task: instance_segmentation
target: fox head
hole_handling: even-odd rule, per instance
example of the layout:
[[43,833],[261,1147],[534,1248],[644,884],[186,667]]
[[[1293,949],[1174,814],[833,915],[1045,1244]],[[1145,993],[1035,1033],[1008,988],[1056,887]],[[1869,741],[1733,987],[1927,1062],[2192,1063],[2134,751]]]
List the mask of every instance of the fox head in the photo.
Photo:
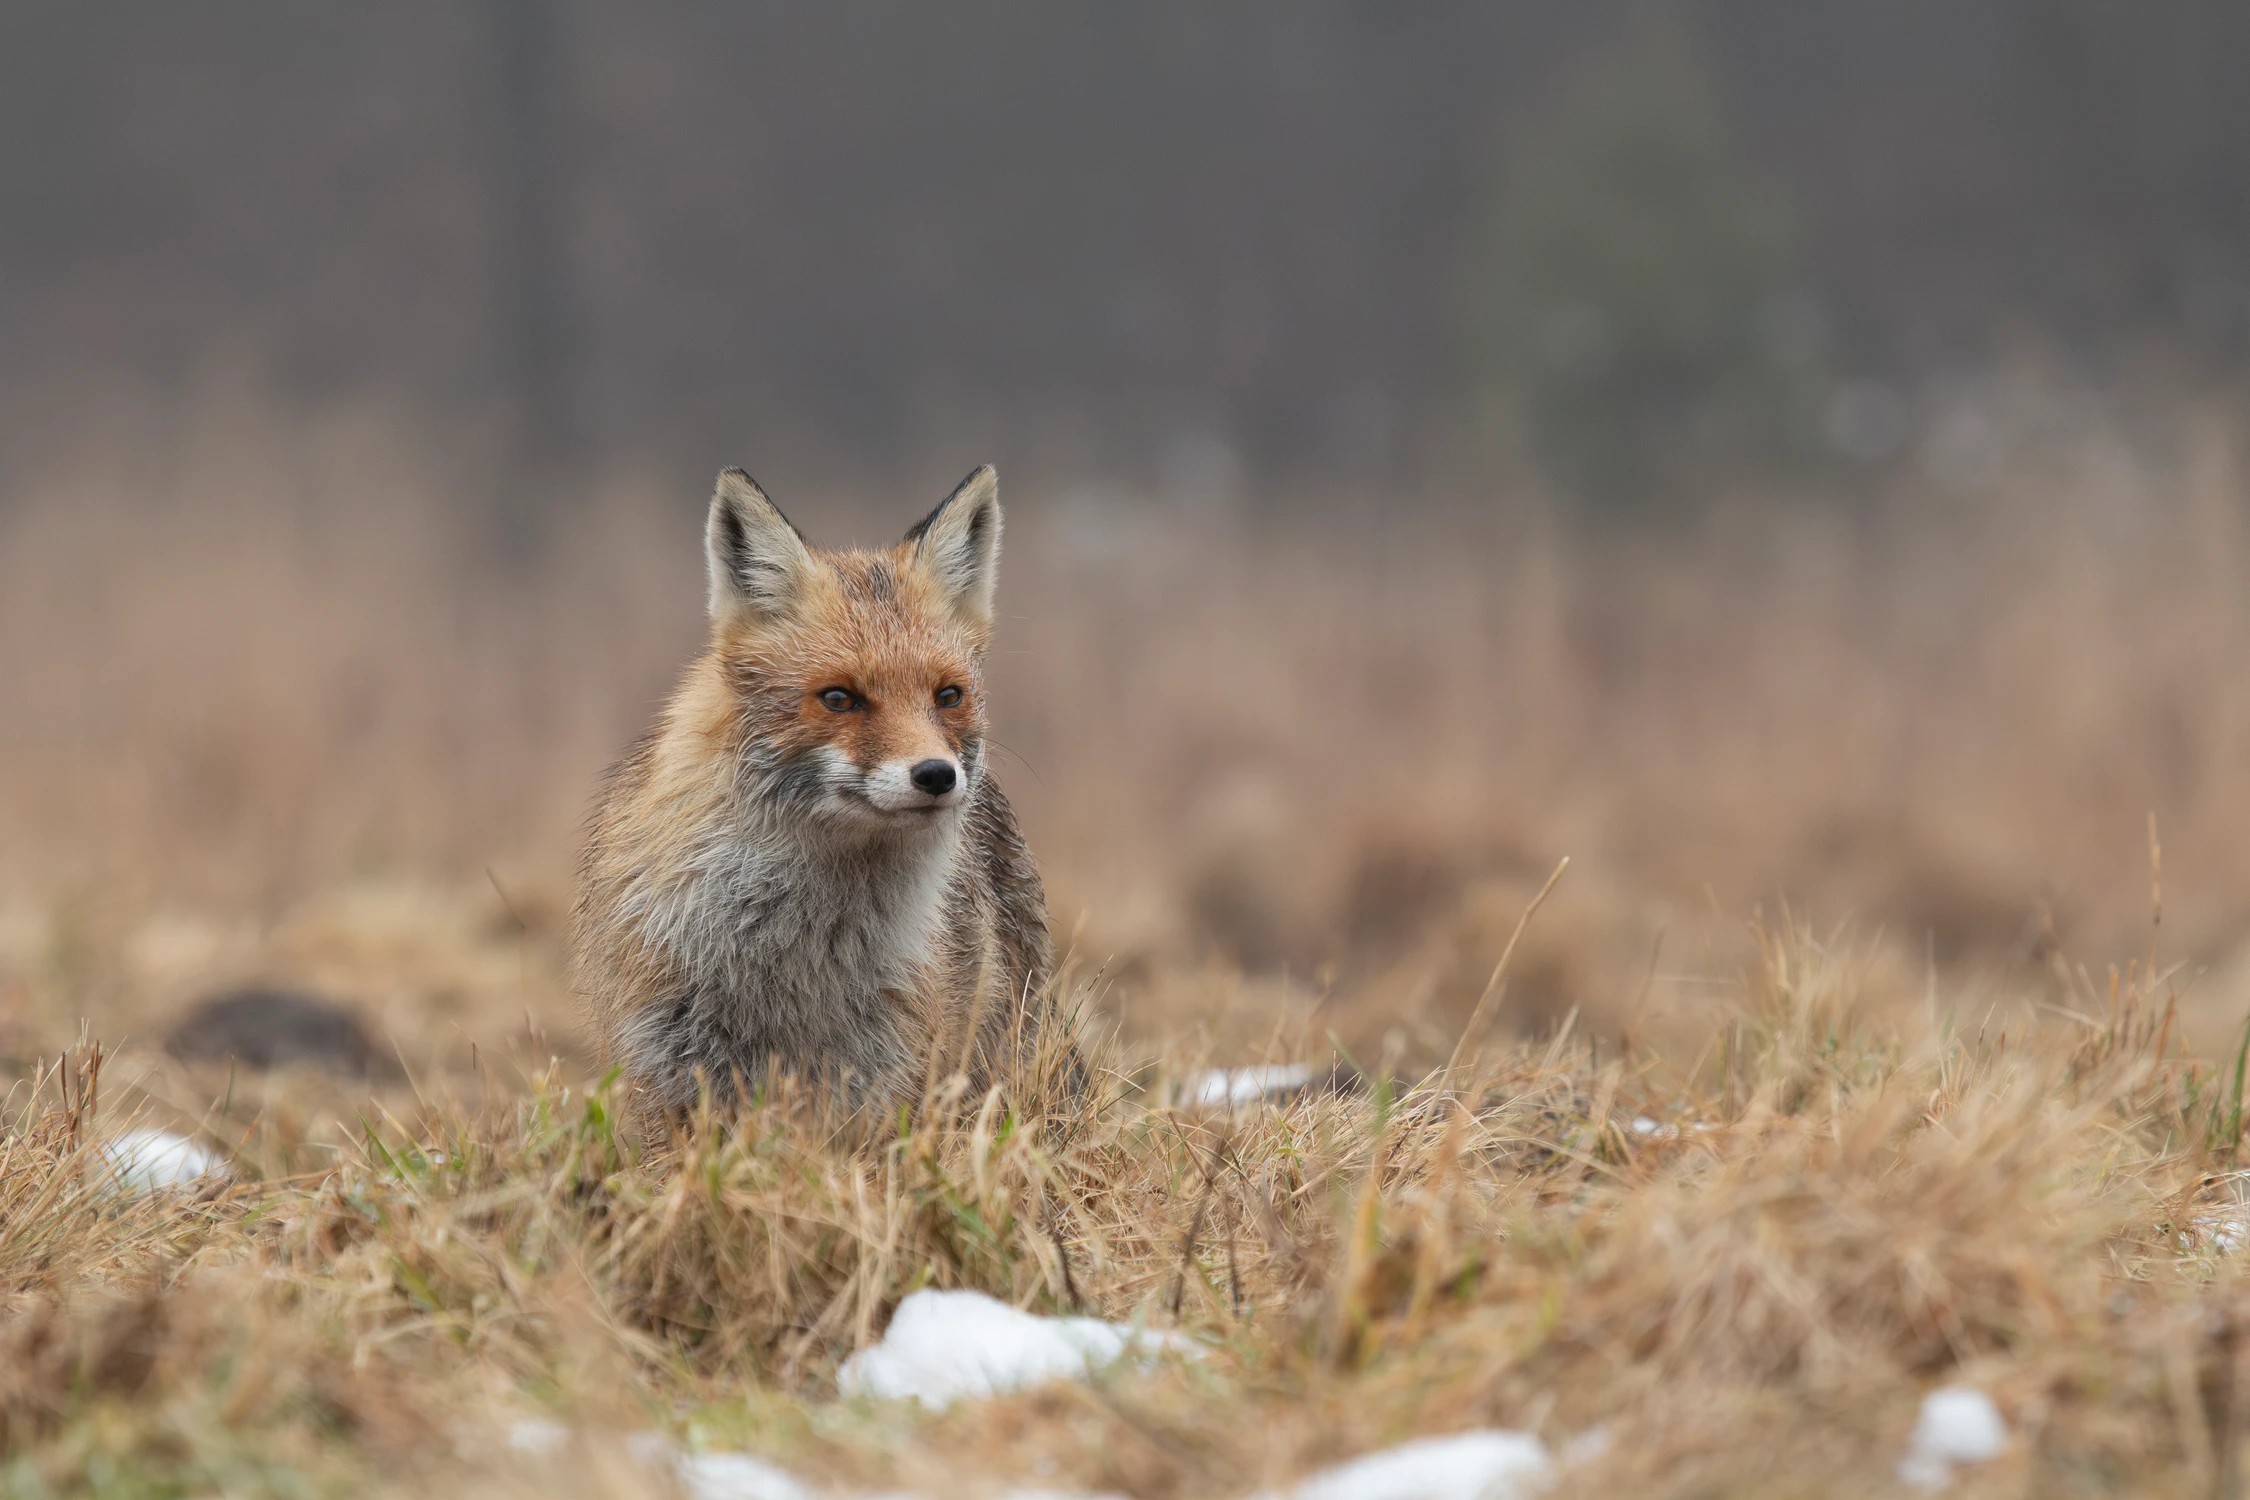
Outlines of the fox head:
[[889,552],[816,552],[747,474],[730,468],[718,477],[706,528],[712,648],[722,715],[739,729],[745,768],[758,778],[759,803],[772,811],[875,831],[950,826],[982,778],[986,722],[982,670],[990,638],[1001,526],[995,471],[988,466],[976,469]]

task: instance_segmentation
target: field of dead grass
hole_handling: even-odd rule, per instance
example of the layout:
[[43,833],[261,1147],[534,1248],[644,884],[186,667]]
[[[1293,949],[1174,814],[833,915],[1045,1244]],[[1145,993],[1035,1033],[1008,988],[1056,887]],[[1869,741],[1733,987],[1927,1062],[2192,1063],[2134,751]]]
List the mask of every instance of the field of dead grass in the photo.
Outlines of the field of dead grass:
[[[481,1090],[366,1105],[339,1139],[303,1124],[335,1112],[300,1078],[297,1104],[219,1097],[193,1125],[237,1164],[231,1185],[129,1198],[110,1192],[91,1137],[116,1109],[83,1048],[13,1095],[0,1165],[0,1475],[16,1494],[660,1494],[665,1481],[631,1458],[633,1434],[662,1431],[689,1448],[753,1451],[824,1487],[971,1496],[1017,1488],[1159,1496],[1242,1496],[1402,1438],[1488,1426],[1534,1431],[1560,1452],[1591,1431],[1608,1445],[1563,1469],[1556,1495],[1888,1494],[1923,1392],[1968,1381],[1997,1399],[2014,1436],[2004,1457],[1960,1473],[1959,1494],[2208,1495],[2238,1468],[2237,1332],[2250,1304],[2231,1246],[2249,1232],[2239,1188],[2242,1076],[2182,1056],[2167,1003],[2130,981],[2063,1023],[2018,1005],[1964,1028],[1934,1013],[1895,1027],[1858,1010],[1859,957],[1786,930],[1765,934],[1709,1055],[1688,1071],[1579,1038],[1470,1047],[1462,1063],[1365,1094],[1220,1113],[1173,1105],[1167,1062],[1108,1048],[1096,1096],[1071,1102],[1029,1078],[984,1100],[941,1101],[895,1128],[838,1121],[784,1096],[653,1152],[619,1133],[609,1093],[544,1068]],[[921,1285],[976,1288],[1042,1313],[1084,1311],[1185,1332],[1202,1353],[943,1411],[836,1394],[837,1366]],[[573,1436],[548,1454],[517,1452],[507,1435],[524,1420],[557,1422]]]
[[[698,500],[615,483],[529,575],[470,568],[439,465],[371,417],[304,427],[222,408],[183,452],[133,446],[15,485],[0,530],[0,1067],[0,1491],[31,1494],[646,1493],[631,1434],[762,1453],[837,1488],[1241,1496],[1403,1437],[1488,1426],[1612,1441],[1562,1474],[1557,1494],[1887,1494],[1922,1392],[1966,1380],[1997,1398],[2015,1435],[2006,1457],[1961,1473],[1961,1494],[2231,1494],[2236,1455],[2241,1040],[2250,934],[2250,557],[2240,466],[2216,438],[2159,463],[2061,452],[1970,497],[1908,492],[1865,514],[1725,516],[1690,535],[1590,544],[1521,509],[1393,511],[1338,503],[1265,519],[1145,498],[1013,493],[995,691],[1002,771],[1043,864],[1104,1088],[1070,1103],[1031,1079],[873,1133],[782,1098],[658,1153],[620,1130],[560,975],[570,844],[596,770],[639,728],[698,634]],[[978,1287],[1026,1308],[1143,1320],[1202,1340],[1202,1357],[933,1414],[837,1395],[837,1367],[919,1285]],[[330,998],[361,1016],[399,1063],[372,1079],[218,1068],[166,1055],[167,1028],[196,999],[252,982]],[[1180,1105],[1175,1082],[1207,1067],[1341,1050],[1383,1088],[1225,1115]],[[188,1131],[235,1163],[225,1188],[138,1198],[103,1191],[97,1142],[132,1121]],[[881,540],[919,510],[780,496],[817,539]],[[559,1455],[517,1452],[505,1435],[532,1416],[576,1433]],[[1501,948],[1562,856],[1573,861],[1493,985]]]

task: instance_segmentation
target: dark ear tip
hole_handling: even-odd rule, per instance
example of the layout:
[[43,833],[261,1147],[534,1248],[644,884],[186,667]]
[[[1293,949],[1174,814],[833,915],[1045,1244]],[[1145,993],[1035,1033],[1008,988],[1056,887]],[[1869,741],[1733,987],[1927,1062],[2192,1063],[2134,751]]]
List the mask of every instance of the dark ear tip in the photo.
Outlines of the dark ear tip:
[[740,467],[730,465],[720,471],[715,484],[713,499],[715,505],[721,502],[753,499],[781,520],[800,541],[804,540],[803,533],[771,499],[753,477]]
[[908,530],[903,541],[918,544],[940,517],[956,500],[980,486],[986,490],[989,496],[996,496],[997,471],[992,464],[982,464],[969,472],[932,511]]
[[961,478],[961,483],[945,493],[945,498],[937,502],[939,511],[976,488],[999,491],[999,471],[988,463],[980,463]]

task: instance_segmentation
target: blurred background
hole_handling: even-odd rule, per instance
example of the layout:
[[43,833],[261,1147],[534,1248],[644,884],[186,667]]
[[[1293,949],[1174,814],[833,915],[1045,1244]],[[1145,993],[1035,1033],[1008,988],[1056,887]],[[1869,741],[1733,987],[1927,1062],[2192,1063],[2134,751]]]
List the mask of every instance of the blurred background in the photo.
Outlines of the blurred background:
[[2194,1024],[2222,1032],[2250,1001],[2250,548],[2242,443],[2250,433],[2250,9],[2228,0],[1751,0],[1697,3],[703,5],[510,0],[366,7],[19,0],[0,20],[0,1054],[26,1060],[81,1024],[156,1048],[190,1006],[249,984],[333,1003],[412,1068],[450,1068],[508,1036],[581,1057],[559,958],[574,836],[600,767],[641,730],[701,633],[699,522],[717,468],[743,463],[818,542],[888,543],[978,461],[999,465],[1010,524],[995,689],[1003,775],[1048,873],[1056,923],[1115,1025],[1237,1057],[1276,1047],[1444,1055],[1524,904],[1564,854],[1574,864],[1525,940],[1500,1023],[1685,1047],[1760,926],[1805,923],[1914,1005],[1935,982],[2074,1007],[2112,961],[2168,965]]

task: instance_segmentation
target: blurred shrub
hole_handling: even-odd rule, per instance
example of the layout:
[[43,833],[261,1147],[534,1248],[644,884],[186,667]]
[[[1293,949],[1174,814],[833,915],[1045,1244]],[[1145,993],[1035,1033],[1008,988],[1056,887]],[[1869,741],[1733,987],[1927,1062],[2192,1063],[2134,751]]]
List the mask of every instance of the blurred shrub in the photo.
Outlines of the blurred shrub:
[[1541,119],[1509,136],[1520,144],[1495,163],[1464,270],[1464,325],[1471,380],[1486,432],[1509,431],[1543,475],[1580,503],[1612,516],[1683,506],[1718,482],[1802,460],[1812,454],[1826,343],[1819,309],[1804,285],[1789,205],[1745,157],[1729,125],[1721,87],[1690,32],[1657,20],[1565,82]]

